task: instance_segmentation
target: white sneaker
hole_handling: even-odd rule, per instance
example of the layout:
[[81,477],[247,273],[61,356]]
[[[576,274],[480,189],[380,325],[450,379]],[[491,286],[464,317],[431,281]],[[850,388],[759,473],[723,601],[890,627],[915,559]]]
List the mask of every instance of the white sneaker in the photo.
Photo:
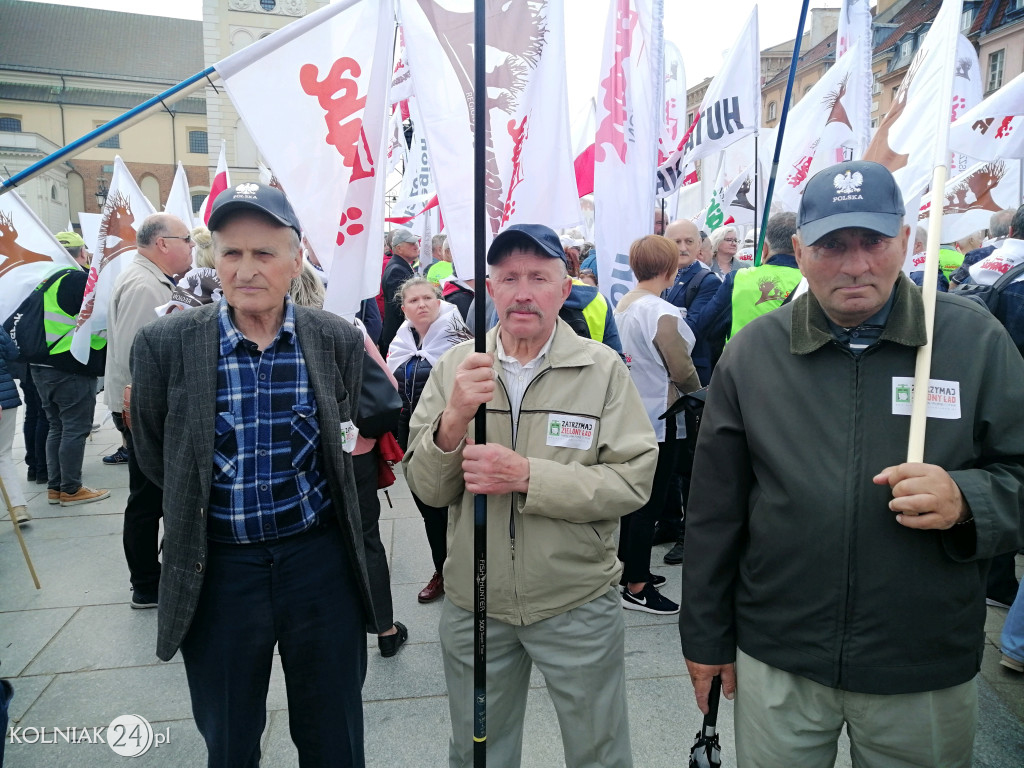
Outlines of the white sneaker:
[[24,505],[20,505],[13,508],[13,515],[19,526],[23,526],[30,522],[32,519],[31,515],[27,512],[27,508]]

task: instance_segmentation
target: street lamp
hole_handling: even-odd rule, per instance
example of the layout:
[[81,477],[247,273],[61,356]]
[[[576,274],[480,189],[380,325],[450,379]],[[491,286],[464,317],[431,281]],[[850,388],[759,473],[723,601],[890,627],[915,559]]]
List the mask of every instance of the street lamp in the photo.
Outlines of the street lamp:
[[97,178],[97,188],[95,193],[95,197],[98,208],[102,211],[105,204],[109,189],[105,181],[105,177],[101,175],[101,176]]

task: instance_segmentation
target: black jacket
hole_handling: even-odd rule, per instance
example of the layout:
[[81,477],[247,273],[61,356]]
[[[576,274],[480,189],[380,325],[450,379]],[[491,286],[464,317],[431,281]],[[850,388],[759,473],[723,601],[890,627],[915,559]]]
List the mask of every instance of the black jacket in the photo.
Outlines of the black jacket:
[[412,267],[398,255],[393,255],[383,271],[381,284],[385,302],[385,308],[383,322],[383,329],[380,336],[379,348],[385,356],[390,345],[399,327],[405,319],[401,309],[401,303],[395,297],[397,291],[402,284],[414,275]]

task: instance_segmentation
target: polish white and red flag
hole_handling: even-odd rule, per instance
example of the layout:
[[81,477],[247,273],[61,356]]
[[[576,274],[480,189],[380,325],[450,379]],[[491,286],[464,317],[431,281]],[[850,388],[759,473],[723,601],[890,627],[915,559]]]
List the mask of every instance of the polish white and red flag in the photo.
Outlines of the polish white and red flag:
[[613,0],[610,6],[597,97],[594,180],[595,240],[598,244],[598,267],[600,290],[613,306],[636,282],[628,261],[629,247],[635,239],[651,233],[653,227],[655,175],[662,114],[664,110],[663,91],[662,33],[663,5],[660,0]]
[[357,311],[360,300],[376,294],[379,288],[380,236],[383,229],[383,187],[389,95],[393,61],[394,8],[392,0],[340,0],[299,19],[215,64],[231,99],[263,157],[268,161],[301,221],[305,235],[331,279],[325,308],[345,315]]
[[870,89],[871,77],[870,68],[864,68],[860,53],[860,43],[857,43],[831,67],[801,100],[791,108],[781,150],[773,203],[785,210],[796,211],[808,179],[820,170],[835,164],[855,159],[860,155],[857,148],[864,126],[857,121],[865,119],[854,108],[866,81]]
[[[567,99],[563,3],[555,0],[486,0],[487,51],[486,56],[485,211],[488,241],[503,228],[516,223],[544,223],[556,229],[575,225],[581,220],[574,172]],[[424,136],[429,146],[441,210],[457,272],[461,275],[473,274],[474,202],[474,17],[472,11],[460,11],[439,0],[400,0],[401,19]]]
[[164,212],[171,214],[181,219],[190,230],[194,227],[191,198],[187,176],[182,163],[179,161],[164,208]]
[[77,267],[76,263],[14,189],[0,194],[0,322],[6,321],[40,282],[58,268]]
[[740,139],[757,134],[760,126],[760,63],[758,41],[758,10],[756,4],[730,52],[723,68],[710,84],[698,111],[675,151],[658,167],[658,196],[665,196],[680,188],[688,174],[688,166],[692,166],[699,160],[719,152]]
[[202,216],[204,224],[208,223],[214,202],[219,194],[225,190],[230,186],[230,180],[226,156],[226,141],[222,140],[217,166],[211,186],[210,192],[203,204],[202,209]]
[[76,326],[71,347],[72,355],[81,362],[86,363],[89,359],[91,335],[98,335],[107,330],[109,304],[117,278],[137,254],[136,231],[146,217],[156,212],[152,204],[144,195],[121,158],[116,156],[108,194],[102,210],[98,236],[81,308],[76,320]]
[[1000,159],[1024,157],[1024,72],[984,100],[961,115],[950,128],[949,143],[951,149],[980,160],[991,161]]

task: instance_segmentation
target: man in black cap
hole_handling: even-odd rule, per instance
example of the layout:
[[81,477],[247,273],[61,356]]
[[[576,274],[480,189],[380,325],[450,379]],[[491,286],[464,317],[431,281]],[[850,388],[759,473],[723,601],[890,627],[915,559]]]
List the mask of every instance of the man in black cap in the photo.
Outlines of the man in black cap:
[[[405,469],[410,486],[428,505],[449,505],[449,551],[444,566],[446,595],[439,629],[452,719],[449,765],[469,768],[473,762],[473,564],[474,494],[488,494],[487,753],[491,764],[512,768],[520,764],[523,720],[532,663],[543,673],[561,727],[567,766],[632,767],[625,696],[624,629],[618,585],[622,567],[616,556],[615,536],[620,517],[641,507],[649,497],[657,453],[655,437],[636,388],[618,354],[599,341],[579,337],[557,314],[571,289],[563,250],[555,231],[540,225],[514,225],[496,236],[487,254],[491,272],[487,284],[500,320],[487,336],[487,353],[474,353],[470,342],[457,345],[437,362],[413,416]],[[487,404],[487,445],[473,445],[473,418],[480,404]]]
[[735,698],[737,763],[764,766],[831,766],[840,730],[847,726],[854,765],[970,765],[977,710],[976,676],[983,656],[987,559],[1019,546],[1024,440],[1024,361],[996,321],[979,306],[947,294],[937,294],[929,391],[924,463],[906,463],[915,360],[928,335],[921,292],[902,272],[908,236],[902,198],[889,170],[872,162],[848,162],[823,170],[808,181],[798,213],[793,252],[810,290],[782,308],[752,320],[727,346],[712,382],[697,448],[687,520],[680,633],[698,705],[705,712],[711,677],[721,673],[725,695]]
[[286,294],[302,263],[298,220],[280,189],[245,182],[218,195],[209,222],[223,297],[220,302],[158,319],[139,331],[132,348],[132,432],[139,465],[163,491],[165,537],[159,594],[157,656],[168,661],[180,647],[190,690],[194,717],[208,747],[210,765],[258,765],[266,715],[266,699],[275,645],[279,648],[288,696],[291,734],[303,765],[364,765],[361,690],[367,663],[364,629],[372,615],[362,531],[351,456],[358,435],[354,425],[362,372],[363,340],[357,329],[330,313],[294,305]]

